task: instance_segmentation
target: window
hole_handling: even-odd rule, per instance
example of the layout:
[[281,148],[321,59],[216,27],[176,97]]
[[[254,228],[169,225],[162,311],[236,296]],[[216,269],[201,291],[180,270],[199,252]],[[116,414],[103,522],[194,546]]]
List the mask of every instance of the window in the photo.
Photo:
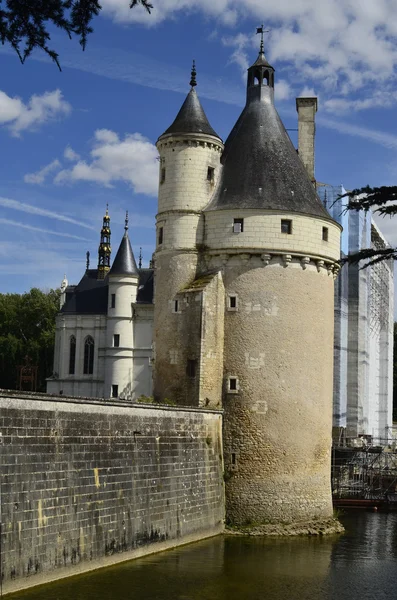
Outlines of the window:
[[227,309],[231,311],[236,311],[238,307],[238,300],[237,295],[233,294],[229,294],[227,300]]
[[76,340],[75,336],[71,336],[70,340],[69,357],[69,374],[75,374],[75,367],[76,347]]
[[212,167],[208,167],[207,174],[207,180],[211,182],[215,181],[214,180],[214,175],[215,169]]
[[84,365],[83,374],[93,374],[94,354],[94,342],[93,337],[89,336],[85,339],[84,346]]
[[292,234],[292,220],[282,219],[281,222],[281,233],[288,234]]
[[116,298],[116,294],[111,294],[111,308],[115,308]]
[[236,393],[239,391],[239,387],[238,378],[234,376],[232,376],[228,378],[228,392],[232,393]]
[[118,334],[114,334],[113,339],[113,346],[115,347],[119,347],[120,345],[120,335]]
[[323,227],[322,230],[322,237],[323,241],[327,241],[328,243],[328,229],[327,227]]
[[236,465],[236,453],[232,452],[231,455],[231,463],[232,465]]
[[234,221],[233,228],[233,232],[236,233],[242,233],[244,229],[244,219],[240,218],[235,218]]
[[161,177],[160,182],[163,183],[165,182],[166,175],[166,171],[165,167],[162,167],[161,170]]
[[118,396],[118,385],[112,385],[112,398],[117,398]]
[[195,378],[196,376],[197,364],[197,360],[191,360],[191,359],[187,361],[187,375],[191,378]]
[[176,299],[173,303],[173,311],[174,313],[178,313],[179,305],[179,301],[177,300]]
[[163,228],[161,225],[158,230],[158,243],[160,246],[163,242]]

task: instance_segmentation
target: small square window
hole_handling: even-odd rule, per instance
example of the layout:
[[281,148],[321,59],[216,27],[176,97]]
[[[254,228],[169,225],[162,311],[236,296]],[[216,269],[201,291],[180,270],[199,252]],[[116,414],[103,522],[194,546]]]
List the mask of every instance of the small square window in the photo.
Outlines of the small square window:
[[118,334],[114,334],[113,339],[113,346],[115,347],[119,347],[120,345],[120,335]]
[[239,390],[239,385],[238,378],[233,376],[232,376],[228,378],[228,392],[233,393],[237,393]]
[[327,227],[323,227],[322,230],[322,237],[323,241],[327,241],[328,243],[328,229]]
[[244,219],[240,218],[235,218],[234,221],[233,228],[233,232],[236,233],[242,233],[244,230]]
[[231,311],[237,311],[238,305],[238,299],[236,294],[229,294],[227,300],[227,309]]
[[118,396],[118,385],[112,385],[112,398],[117,398]]
[[288,234],[292,234],[292,220],[282,219],[281,222],[281,233]]
[[213,183],[214,179],[215,168],[211,167],[208,167],[207,172],[207,180]]
[[116,296],[116,294],[111,294],[111,308],[115,308]]
[[163,242],[163,236],[164,238],[163,231],[163,227],[159,227],[158,232],[158,245],[161,245]]
[[187,362],[187,373],[188,377],[193,378],[197,377],[196,376],[197,364],[197,360],[195,359],[189,359]]
[[166,171],[165,167],[162,167],[161,170],[161,177],[160,182],[163,183],[165,182],[166,175]]

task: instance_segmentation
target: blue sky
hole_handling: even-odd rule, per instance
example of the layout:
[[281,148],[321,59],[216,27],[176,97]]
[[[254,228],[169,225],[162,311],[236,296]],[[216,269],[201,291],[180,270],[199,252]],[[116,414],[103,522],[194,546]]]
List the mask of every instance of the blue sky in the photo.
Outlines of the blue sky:
[[[198,93],[212,126],[224,140],[241,112],[245,97],[245,69],[256,58],[259,41],[253,31],[263,20],[270,31],[265,40],[266,55],[276,70],[276,104],[287,128],[297,129],[296,95],[319,95],[316,146],[316,176],[319,181],[351,187],[397,183],[397,91],[396,82],[397,42],[397,0],[295,0],[278,0],[196,0],[193,11],[191,0],[153,0],[155,8],[149,17],[139,7],[129,11],[128,0],[102,0],[103,14],[94,23],[95,30],[83,54],[76,39],[72,42],[56,31],[51,42],[60,55],[62,72],[41,53],[36,53],[23,67],[9,48],[0,46],[0,140],[2,151],[0,167],[0,224],[2,228],[0,292],[23,292],[34,286],[46,289],[59,286],[65,272],[70,283],[77,283],[84,271],[86,250],[91,250],[91,266],[96,266],[100,225],[107,202],[111,218],[113,257],[121,240],[125,210],[130,212],[130,237],[137,256],[142,246],[145,266],[153,252],[158,163],[155,141],[173,120],[188,91],[192,58],[197,64]],[[387,238],[397,245],[394,221],[381,221],[380,225]],[[296,144],[296,131],[289,132]]]

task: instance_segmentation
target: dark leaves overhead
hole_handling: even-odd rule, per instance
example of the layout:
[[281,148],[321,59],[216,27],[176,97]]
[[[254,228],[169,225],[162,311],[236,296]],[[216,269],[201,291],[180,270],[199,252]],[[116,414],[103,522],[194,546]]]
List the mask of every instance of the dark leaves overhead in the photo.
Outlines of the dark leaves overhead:
[[[83,50],[85,49],[88,35],[92,32],[91,21],[101,12],[101,6],[98,0],[0,0],[0,40],[3,45],[8,43],[17,53],[22,63],[29,57],[34,49],[40,49],[47,53],[60,69],[58,53],[49,46],[50,39],[49,27],[54,26],[64,31],[71,39],[74,34],[78,37]],[[146,0],[130,0],[130,8],[140,4],[150,13],[153,6]]]

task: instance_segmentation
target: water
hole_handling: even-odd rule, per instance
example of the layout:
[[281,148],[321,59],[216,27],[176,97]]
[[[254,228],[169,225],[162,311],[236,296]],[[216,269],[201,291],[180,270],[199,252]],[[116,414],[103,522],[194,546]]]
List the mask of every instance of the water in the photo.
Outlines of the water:
[[13,596],[22,600],[246,600],[375,600],[392,599],[397,596],[397,513],[380,513],[356,512],[341,517],[348,532],[343,536],[328,538],[265,539],[244,537],[219,537],[112,567],[86,575],[65,580]]

